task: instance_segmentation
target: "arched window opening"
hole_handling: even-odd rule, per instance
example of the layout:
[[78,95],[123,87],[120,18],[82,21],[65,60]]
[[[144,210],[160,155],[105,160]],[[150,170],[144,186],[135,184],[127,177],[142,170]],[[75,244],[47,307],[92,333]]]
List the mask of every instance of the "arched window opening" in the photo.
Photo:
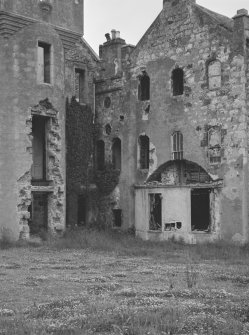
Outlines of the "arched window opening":
[[140,76],[139,77],[138,95],[139,100],[143,101],[150,100],[150,78],[146,72],[147,71],[143,71],[142,75]]
[[172,80],[173,92],[173,96],[178,96],[183,94],[184,90],[184,73],[182,69],[178,68],[176,69],[174,69],[172,73]]
[[212,60],[214,61],[209,62],[208,67],[208,86],[210,90],[213,90],[221,87],[221,65],[220,61],[216,60]]
[[183,158],[183,136],[181,132],[179,131],[177,131],[173,133],[172,138],[172,159],[175,160],[182,160]]
[[99,170],[103,170],[105,165],[105,144],[103,140],[98,140],[96,143],[96,169]]
[[119,138],[115,138],[113,139],[112,150],[112,162],[114,169],[121,170],[121,140]]
[[145,135],[141,135],[139,138],[140,154],[139,160],[140,164],[140,169],[149,169],[149,148],[150,144],[149,137]]

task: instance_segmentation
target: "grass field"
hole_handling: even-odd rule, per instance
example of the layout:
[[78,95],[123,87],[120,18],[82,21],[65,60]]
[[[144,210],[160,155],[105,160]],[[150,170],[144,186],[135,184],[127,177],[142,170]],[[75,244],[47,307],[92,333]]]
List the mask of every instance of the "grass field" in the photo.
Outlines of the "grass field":
[[188,246],[170,242],[166,243],[141,242],[130,235],[112,232],[84,231],[73,231],[61,239],[46,242],[39,246],[22,245],[12,246],[2,240],[0,254],[0,334],[20,335],[51,334],[150,335],[169,334],[222,335],[249,334],[249,248],[232,246],[224,243],[199,246]]

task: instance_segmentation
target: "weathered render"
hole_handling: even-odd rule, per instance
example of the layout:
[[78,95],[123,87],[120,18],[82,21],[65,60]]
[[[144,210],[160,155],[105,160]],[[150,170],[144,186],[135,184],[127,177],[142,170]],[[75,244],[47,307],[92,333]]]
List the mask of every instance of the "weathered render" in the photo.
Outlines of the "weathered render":
[[120,173],[119,180],[114,189],[101,197],[102,203],[110,205],[101,207],[105,215],[114,226],[126,229],[135,227],[137,235],[145,239],[161,240],[170,239],[183,240],[189,243],[194,243],[224,239],[242,243],[248,240],[248,117],[249,101],[248,97],[249,33],[249,18],[247,10],[242,9],[231,19],[215,13],[196,4],[194,0],[164,0],[162,11],[136,46],[127,45],[114,29],[112,35],[106,34],[107,41],[100,47],[100,64],[99,75],[96,79],[96,121],[100,127],[96,143],[95,158],[97,170],[105,170],[103,162],[108,165],[112,164]]
[[[52,233],[61,232],[65,229],[66,197],[66,149],[65,134],[66,100],[78,95],[78,104],[90,109],[93,104],[93,86],[90,80],[86,79],[93,69],[93,64],[98,58],[82,38],[83,30],[83,0],[27,0],[2,0],[0,4],[0,110],[0,162],[1,166],[0,179],[0,236],[7,235],[14,239],[25,238],[48,230]],[[80,91],[83,86],[87,88],[88,82],[90,88],[84,92],[84,98]]]

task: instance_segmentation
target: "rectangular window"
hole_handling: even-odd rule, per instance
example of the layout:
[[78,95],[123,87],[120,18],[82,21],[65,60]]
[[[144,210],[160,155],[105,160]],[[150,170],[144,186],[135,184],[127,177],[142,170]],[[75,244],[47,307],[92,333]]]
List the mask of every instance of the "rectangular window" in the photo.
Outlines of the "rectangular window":
[[149,207],[150,211],[149,216],[150,214],[149,221],[149,230],[161,230],[162,228],[162,195],[157,193],[155,194],[149,194]]
[[46,155],[46,128],[47,118],[42,116],[37,115],[33,115],[32,120],[32,134],[33,138],[32,143],[32,154],[33,158],[32,171],[32,179],[38,181],[46,181],[46,166],[47,162]]
[[120,209],[113,209],[113,227],[120,228],[122,225],[122,210]]
[[86,102],[85,99],[86,94],[85,79],[85,71],[80,69],[75,69],[75,93],[76,99],[79,103],[83,103]]
[[42,42],[38,42],[38,78],[39,82],[44,83],[51,83],[51,46],[48,44]]

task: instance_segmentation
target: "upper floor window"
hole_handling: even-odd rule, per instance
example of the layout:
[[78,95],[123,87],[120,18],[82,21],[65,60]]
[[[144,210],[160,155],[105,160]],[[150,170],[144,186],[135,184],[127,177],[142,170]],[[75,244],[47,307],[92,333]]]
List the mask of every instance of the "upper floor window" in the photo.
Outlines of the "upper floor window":
[[143,70],[142,75],[139,76],[138,96],[138,99],[142,101],[150,100],[150,78],[145,70],[144,72]]
[[141,135],[140,137],[139,135],[139,147],[140,151],[139,160],[140,169],[149,169],[149,152],[150,142],[149,137],[145,135]]
[[105,142],[102,140],[98,140],[96,143],[96,169],[99,170],[104,170],[105,164]]
[[119,138],[115,138],[113,139],[112,148],[112,162],[114,169],[121,170],[121,140]]
[[177,131],[173,133],[172,138],[172,159],[175,160],[182,160],[183,158],[183,136],[181,132],[179,131]]
[[172,71],[172,80],[173,96],[178,96],[183,94],[184,90],[184,72],[181,68],[177,68]]
[[221,86],[221,65],[220,61],[216,60],[212,60],[214,61],[209,62],[208,67],[208,86],[210,90],[211,90],[222,87]]
[[38,78],[39,82],[44,83],[51,83],[51,45],[48,44],[43,42],[38,42]]
[[85,85],[86,85],[85,75],[85,71],[81,69],[75,69],[75,95],[76,99],[79,103],[83,103],[87,101],[85,101],[86,93],[86,89]]

